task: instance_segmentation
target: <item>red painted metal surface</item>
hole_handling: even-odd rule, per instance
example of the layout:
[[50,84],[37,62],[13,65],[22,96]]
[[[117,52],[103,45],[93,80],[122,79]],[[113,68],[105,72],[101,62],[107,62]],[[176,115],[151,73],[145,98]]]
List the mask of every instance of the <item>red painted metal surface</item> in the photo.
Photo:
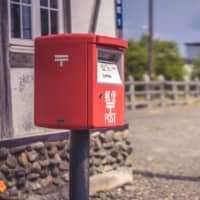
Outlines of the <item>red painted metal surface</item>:
[[[53,128],[81,129],[105,127],[120,126],[124,124],[124,55],[123,51],[127,46],[127,42],[119,39],[91,34],[63,34],[37,38],[35,42],[35,83],[34,112],[35,124],[39,126]],[[102,49],[109,52],[110,51],[121,55],[120,66],[121,64],[120,71],[122,78],[121,84],[99,83],[97,81],[97,71],[98,49]]]

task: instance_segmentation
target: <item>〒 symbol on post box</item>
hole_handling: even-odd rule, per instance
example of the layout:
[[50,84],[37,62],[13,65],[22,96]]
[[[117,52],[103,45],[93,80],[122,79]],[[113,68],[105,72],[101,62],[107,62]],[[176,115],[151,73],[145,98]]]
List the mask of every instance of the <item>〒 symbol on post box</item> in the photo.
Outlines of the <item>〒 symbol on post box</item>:
[[67,55],[54,55],[54,61],[59,63],[59,66],[62,67],[63,67],[63,63],[69,61],[69,56]]

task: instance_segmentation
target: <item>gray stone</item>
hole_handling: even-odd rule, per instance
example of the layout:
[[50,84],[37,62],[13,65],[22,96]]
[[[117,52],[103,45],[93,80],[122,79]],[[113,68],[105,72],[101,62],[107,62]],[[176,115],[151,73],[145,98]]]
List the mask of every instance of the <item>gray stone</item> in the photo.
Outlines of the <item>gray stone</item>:
[[17,161],[15,157],[10,155],[9,155],[6,160],[6,163],[8,167],[13,169],[16,168],[17,164]]
[[40,148],[39,154],[40,152],[40,157],[42,157],[46,158],[48,154],[48,153],[47,149],[43,148],[41,150]]
[[6,148],[0,148],[0,159],[4,159],[7,158],[8,154],[9,154],[9,150]]
[[12,179],[9,181],[7,181],[7,187],[9,188],[13,188],[16,184],[16,179]]
[[59,165],[59,169],[62,171],[65,171],[69,170],[69,164],[67,163],[63,163],[63,162]]
[[41,166],[41,167],[45,168],[43,167],[48,167],[49,165],[49,160],[40,160],[39,163]]
[[57,186],[59,186],[61,182],[61,179],[59,178],[55,178],[54,176],[52,183]]
[[16,169],[15,174],[17,178],[22,177],[23,177],[27,174],[26,173],[25,169],[20,167],[21,168]]
[[61,189],[61,190],[60,194],[61,192],[60,199],[64,200],[68,200],[69,199],[65,197],[69,197],[69,190],[65,189],[70,187],[67,185],[65,187],[64,185]]
[[103,160],[102,158],[101,164],[105,165],[106,163],[107,165],[107,158],[106,156]]
[[113,170],[113,167],[110,165],[105,165],[104,168],[104,172],[108,172]]
[[40,162],[34,162],[32,165],[31,171],[37,173],[39,173],[41,169],[41,167],[39,163]]
[[32,143],[30,146],[31,148],[38,151],[42,149],[43,147],[44,149],[44,143],[42,142],[35,142],[37,143]]
[[95,147],[100,150],[102,148],[102,144],[100,139],[98,138],[100,137],[95,137],[94,142]]
[[113,130],[108,130],[107,132],[106,130],[105,136],[107,144],[108,142],[112,142],[113,138],[114,132]]
[[23,166],[24,167],[25,167],[29,164],[28,159],[26,153],[23,152],[19,155],[18,160],[19,164]]
[[99,137],[102,143],[106,143],[106,139],[105,134],[101,134],[103,133],[99,134]]
[[123,139],[122,134],[122,133],[118,131],[119,132],[116,132],[113,136],[113,140],[116,141],[121,141]]
[[129,157],[130,158],[126,159],[125,164],[125,166],[130,167],[134,166],[133,165],[133,162],[131,158]]
[[54,158],[50,159],[49,160],[49,164],[50,166],[54,166],[59,165],[60,162],[56,159],[52,159]]
[[118,149],[120,150],[118,151],[127,151],[128,147],[128,145],[121,141],[122,142],[119,142],[115,143],[115,147]]
[[116,162],[116,159],[113,157],[109,155],[107,157],[107,162],[108,164],[112,164]]
[[126,185],[122,188],[126,191],[132,191],[133,189],[133,185]]
[[94,152],[93,155],[94,156],[98,158],[101,158],[102,159],[106,157],[107,153],[104,151],[97,151],[99,152]]
[[58,167],[54,167],[51,172],[53,177],[55,177],[59,175],[59,171]]
[[30,196],[25,200],[44,200],[44,198],[43,197],[39,195],[31,194],[31,196]]
[[52,146],[51,150],[48,152],[49,157],[51,157],[51,158],[55,156],[55,155],[58,151],[57,147],[56,146]]
[[122,132],[122,137],[123,139],[127,139],[129,135],[129,133],[128,129],[123,131]]
[[127,153],[130,154],[133,152],[133,149],[130,145],[127,150]]
[[62,159],[61,159],[59,154],[58,153],[54,156],[54,160],[55,160],[59,163],[63,162],[62,161]]
[[51,149],[54,144],[54,142],[46,142],[45,145],[46,149],[49,150]]
[[38,173],[31,173],[27,176],[28,180],[33,181],[39,178],[40,176],[40,174]]
[[118,151],[114,149],[113,149],[110,154],[112,157],[116,158],[118,154]]
[[41,180],[40,183],[42,187],[46,187],[50,185],[51,183],[52,185],[53,179],[51,176],[47,176],[46,178]]
[[114,143],[112,142],[108,142],[110,143],[104,143],[103,146],[104,149],[108,149],[108,150],[113,148],[114,147]]
[[[9,196],[14,197],[18,197],[18,190],[15,186],[13,187],[9,190]],[[11,197],[11,199],[12,199],[12,198]]]
[[95,166],[98,166],[102,164],[102,159],[100,158],[94,158],[93,162]]
[[20,146],[17,146],[10,149],[10,153],[13,154],[18,154],[25,151],[27,147],[24,145]]
[[127,145],[131,145],[131,143],[127,138],[126,143]]
[[122,169],[118,171],[116,171],[108,172],[101,175],[94,176],[90,178],[90,195],[94,194],[99,191],[105,191],[110,190],[117,187],[124,185],[124,184],[133,183],[133,179],[131,170],[130,172],[126,169]]
[[56,144],[58,145],[56,145],[59,150],[63,149],[65,147],[65,143],[64,143],[61,141]]
[[0,173],[0,180],[4,180],[2,181],[6,182],[6,179],[3,173],[1,171]]
[[62,150],[60,153],[60,155],[61,159],[66,160],[70,159],[69,158],[69,156],[66,150]]
[[5,174],[8,174],[9,173],[9,169],[7,165],[6,164],[2,164],[0,167],[0,171]]
[[69,181],[69,175],[70,174],[66,173],[62,175],[63,180],[67,182]]
[[17,187],[21,187],[25,185],[26,181],[26,178],[25,177],[21,177],[17,179],[17,184],[16,182]]
[[27,156],[29,161],[32,162],[33,162],[38,158],[39,154],[38,155],[37,151],[33,150],[28,152],[27,151]]
[[117,162],[120,162],[124,160],[124,158],[119,152],[116,158],[117,160]]
[[40,177],[43,178],[47,177],[49,174],[49,173],[48,169],[42,169],[40,172]]
[[34,191],[41,189],[41,186],[39,182],[29,182],[28,185],[29,188]]

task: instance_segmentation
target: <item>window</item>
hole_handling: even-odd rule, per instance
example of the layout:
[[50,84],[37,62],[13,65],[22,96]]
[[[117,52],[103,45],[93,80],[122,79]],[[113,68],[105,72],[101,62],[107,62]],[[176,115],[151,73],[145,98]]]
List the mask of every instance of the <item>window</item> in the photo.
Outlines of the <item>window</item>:
[[31,0],[12,0],[11,3],[11,34],[12,38],[31,39],[32,37],[32,32],[31,13]]
[[43,35],[54,34],[58,33],[58,4],[57,0],[40,0],[40,10],[41,34]]
[[11,45],[29,46],[33,46],[33,39],[38,36],[43,35],[55,34],[59,33],[63,33],[63,0],[11,0],[9,1],[10,31],[10,41]]

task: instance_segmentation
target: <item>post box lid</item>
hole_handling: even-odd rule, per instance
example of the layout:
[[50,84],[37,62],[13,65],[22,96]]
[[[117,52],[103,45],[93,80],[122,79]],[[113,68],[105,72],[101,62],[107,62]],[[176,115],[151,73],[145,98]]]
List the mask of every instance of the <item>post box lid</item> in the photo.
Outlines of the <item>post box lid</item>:
[[95,44],[105,45],[114,46],[120,48],[127,48],[128,46],[128,42],[124,40],[117,38],[106,36],[97,35],[93,34],[81,34],[74,33],[70,34],[57,34],[53,35],[43,36],[36,38],[36,41],[45,40],[60,40],[68,38],[75,40],[87,40],[88,42],[97,43]]
[[122,48],[128,48],[128,42],[124,40],[118,38],[103,36],[98,35],[97,34],[96,39],[97,44],[101,44],[114,46]]

